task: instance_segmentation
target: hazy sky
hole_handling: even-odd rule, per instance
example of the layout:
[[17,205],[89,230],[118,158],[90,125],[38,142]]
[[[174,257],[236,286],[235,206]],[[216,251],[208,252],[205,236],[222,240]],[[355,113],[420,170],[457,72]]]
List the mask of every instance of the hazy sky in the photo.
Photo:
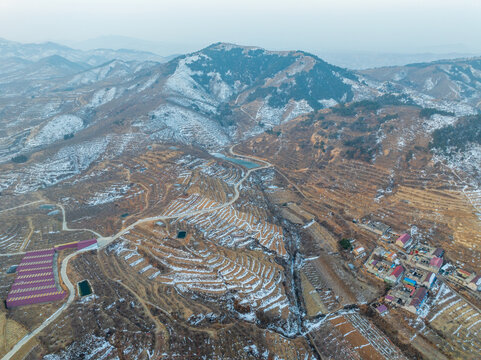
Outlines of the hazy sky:
[[158,42],[179,43],[188,50],[193,50],[218,41],[230,42],[247,45],[257,45],[271,49],[301,49],[311,51],[356,50],[387,52],[446,52],[451,51],[481,53],[481,0],[267,0],[48,0],[0,0],[0,37],[23,42],[53,41],[74,42],[107,35],[120,35]]

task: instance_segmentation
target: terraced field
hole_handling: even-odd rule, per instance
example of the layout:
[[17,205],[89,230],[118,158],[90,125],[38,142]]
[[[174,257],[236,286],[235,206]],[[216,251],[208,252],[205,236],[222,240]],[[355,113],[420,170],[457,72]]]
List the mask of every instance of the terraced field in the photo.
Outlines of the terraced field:
[[244,174],[243,170],[239,168],[229,164],[225,162],[221,163],[217,161],[211,161],[206,165],[201,168],[200,173],[208,177],[220,179],[230,186],[232,186],[240,180]]
[[0,222],[0,253],[10,253],[20,251],[22,246],[30,231],[28,224],[13,224],[5,222]]
[[[358,239],[366,247],[373,247],[376,239],[372,234],[352,225],[352,219],[372,218],[388,224],[397,232],[404,231],[408,226],[416,225],[419,230],[419,237],[432,240],[436,246],[441,246],[458,260],[470,266],[473,271],[480,271],[481,247],[480,192],[457,184],[458,180],[445,166],[433,166],[429,153],[420,150],[428,141],[420,136],[409,148],[377,154],[372,162],[344,158],[339,154],[346,150],[342,143],[336,140],[328,141],[333,148],[319,159],[308,145],[299,146],[303,139],[312,137],[318,127],[317,123],[311,128],[297,127],[293,124],[286,124],[282,130],[285,136],[282,148],[275,136],[263,135],[238,147],[242,153],[260,156],[275,164],[282,173],[303,192],[305,196],[294,200],[297,206],[316,215],[316,222],[327,228],[338,237],[352,237]],[[383,146],[387,149],[393,146],[390,139],[383,141]],[[408,155],[404,152],[416,153],[416,158],[406,162]],[[331,246],[328,251],[337,251],[336,246]],[[296,217],[290,217],[295,221],[300,217],[296,211]]]
[[476,216],[477,214],[479,220],[481,221],[481,190],[465,190],[464,193],[471,203],[476,210]]
[[[174,200],[166,209],[163,215],[168,216],[176,215],[180,217],[173,222],[184,222],[194,227],[203,233],[207,239],[220,245],[233,248],[244,247],[255,241],[268,250],[275,252],[278,256],[286,257],[287,253],[284,244],[283,231],[281,227],[263,220],[256,214],[249,213],[240,211],[231,206],[220,208],[221,204],[197,194],[193,194],[186,198]],[[206,213],[202,213],[194,216],[182,217],[183,214],[192,211],[201,211],[209,209],[219,209]]]
[[332,359],[351,359],[396,360],[407,359],[402,353],[376,326],[356,312],[352,311],[345,311],[340,313],[327,316],[311,333],[311,337],[325,358]]
[[426,318],[432,327],[443,334],[445,338],[452,346],[452,350],[456,356],[462,356],[466,358],[474,359],[478,358],[481,348],[481,313],[469,303],[455,293],[445,285],[442,284],[435,295],[432,306]]
[[324,313],[330,313],[340,308],[341,305],[336,297],[336,295],[326,282],[322,279],[314,265],[312,263],[308,262],[304,267],[303,271],[313,288],[317,296],[316,296],[322,304],[324,309]]
[[[253,313],[257,311],[269,312],[283,318],[287,317],[289,302],[282,284],[284,279],[283,269],[266,256],[261,256],[258,252],[246,251],[233,251],[209,242],[197,241],[191,237],[187,242],[182,242],[172,239],[165,239],[158,241],[145,239],[146,234],[134,232],[125,236],[131,244],[140,244],[134,247],[129,246],[125,243],[117,248],[116,253],[135,270],[149,279],[166,285],[173,286],[180,291],[201,294],[210,298],[227,299],[229,294],[236,293],[239,300],[238,306],[244,307],[244,311]],[[145,256],[147,248],[150,256]]]

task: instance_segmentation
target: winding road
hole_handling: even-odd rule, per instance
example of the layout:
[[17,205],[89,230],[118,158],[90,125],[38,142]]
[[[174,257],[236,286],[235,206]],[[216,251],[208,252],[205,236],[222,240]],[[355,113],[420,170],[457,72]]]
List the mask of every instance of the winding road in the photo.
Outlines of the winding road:
[[[229,150],[231,155],[259,163],[264,165],[254,168],[248,169],[245,174],[238,182],[234,184],[234,196],[227,202],[218,206],[206,209],[193,211],[189,211],[167,216],[158,216],[141,219],[121,230],[115,235],[108,237],[104,237],[94,230],[88,229],[73,229],[69,228],[66,220],[65,208],[60,204],[54,204],[61,209],[63,218],[62,221],[62,231],[89,231],[97,237],[99,250],[104,248],[117,239],[135,227],[146,222],[157,221],[161,221],[183,217],[193,216],[215,211],[231,205],[237,201],[240,195],[239,188],[252,172],[274,166],[267,161],[252,157],[236,154],[233,150],[233,145]],[[75,290],[74,286],[69,279],[67,273],[67,268],[69,260],[83,252],[90,251],[88,248],[79,250],[69,255],[62,261],[61,268],[61,276],[69,291],[69,296],[66,302],[54,313],[38,327],[23,338],[1,359],[4,360],[9,360],[26,344],[60,316],[60,314],[68,308],[75,298]],[[40,200],[35,202],[4,210],[2,212],[44,201]],[[0,254],[0,256],[7,256],[25,253],[16,253],[14,254]]]

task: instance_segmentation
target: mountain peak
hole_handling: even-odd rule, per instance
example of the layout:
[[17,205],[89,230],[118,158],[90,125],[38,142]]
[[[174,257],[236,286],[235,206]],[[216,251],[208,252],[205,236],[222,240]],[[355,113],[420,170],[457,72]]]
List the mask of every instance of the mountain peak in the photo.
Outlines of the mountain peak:
[[223,50],[229,51],[230,50],[236,48],[238,48],[246,50],[262,50],[266,51],[265,49],[257,46],[250,46],[242,45],[226,42],[218,42],[210,45],[211,46],[206,47],[206,49]]

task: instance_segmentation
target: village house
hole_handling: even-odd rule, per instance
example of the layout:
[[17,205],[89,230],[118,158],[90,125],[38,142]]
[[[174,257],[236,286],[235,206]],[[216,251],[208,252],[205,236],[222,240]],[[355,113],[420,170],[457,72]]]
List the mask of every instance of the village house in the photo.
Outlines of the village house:
[[479,276],[476,276],[469,282],[467,286],[472,290],[475,291],[481,291],[481,275],[477,275]]
[[388,308],[384,305],[382,304],[377,307],[376,306],[376,311],[381,315],[382,315],[388,312]]
[[391,231],[391,227],[390,226],[378,221],[373,221],[368,224],[376,233],[377,233],[381,235],[386,235]]
[[396,240],[395,244],[400,247],[404,249],[408,248],[411,244],[412,243],[412,239],[410,235],[406,233],[404,233]]
[[422,281],[422,285],[429,289],[431,288],[434,283],[434,282],[436,279],[436,275],[432,272],[427,272],[423,280]]
[[443,264],[443,259],[439,257],[433,256],[430,261],[429,263],[429,267],[431,268],[437,273],[442,266]]
[[481,289],[481,281],[480,277],[475,274],[460,268],[458,268],[447,276],[452,281],[460,285],[465,286],[472,290],[477,291],[479,286]]
[[443,264],[443,260],[444,250],[440,248],[434,248],[424,244],[418,245],[411,250],[407,257],[407,264],[421,269],[435,273],[438,273]]
[[369,273],[373,274],[382,280],[390,273],[391,269],[395,266],[392,261],[386,261],[386,254],[388,254],[388,258],[392,259],[392,258],[396,256],[390,256],[387,251],[380,247],[376,247],[370,255],[364,264],[365,267]]
[[427,289],[424,287],[419,287],[414,293],[410,302],[408,306],[406,306],[406,309],[411,312],[415,314],[416,314],[424,302],[427,294]]
[[394,268],[394,269],[389,275],[385,277],[385,281],[389,283],[394,284],[398,283],[402,276],[405,270],[403,266],[401,265],[399,265]]
[[365,248],[363,246],[360,246],[356,247],[353,251],[354,255],[357,256],[361,256],[365,254]]

